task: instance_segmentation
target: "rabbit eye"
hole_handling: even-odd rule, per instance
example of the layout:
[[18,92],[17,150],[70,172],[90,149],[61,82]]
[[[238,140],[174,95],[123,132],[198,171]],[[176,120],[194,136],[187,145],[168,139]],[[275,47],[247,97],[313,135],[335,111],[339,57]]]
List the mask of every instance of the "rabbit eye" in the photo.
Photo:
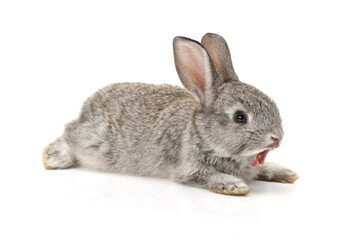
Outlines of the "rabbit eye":
[[247,123],[247,116],[244,112],[240,111],[236,111],[238,112],[235,112],[233,120],[235,121],[233,122],[239,123],[243,123],[241,124]]

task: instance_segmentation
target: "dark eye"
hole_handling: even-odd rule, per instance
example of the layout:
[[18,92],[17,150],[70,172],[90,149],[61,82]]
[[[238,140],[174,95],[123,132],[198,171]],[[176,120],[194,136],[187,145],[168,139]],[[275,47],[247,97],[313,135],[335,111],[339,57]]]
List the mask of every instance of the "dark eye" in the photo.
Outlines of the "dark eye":
[[247,123],[247,116],[244,112],[240,111],[236,111],[238,112],[235,112],[234,117],[234,122],[239,123]]

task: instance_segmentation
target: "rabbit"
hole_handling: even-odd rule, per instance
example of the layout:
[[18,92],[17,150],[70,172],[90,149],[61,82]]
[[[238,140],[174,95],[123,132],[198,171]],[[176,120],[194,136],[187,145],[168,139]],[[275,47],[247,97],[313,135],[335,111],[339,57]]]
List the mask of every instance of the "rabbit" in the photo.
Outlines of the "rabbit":
[[184,37],[174,37],[173,47],[176,70],[184,88],[165,84],[160,85],[140,83],[115,83],[100,89],[84,102],[79,117],[66,125],[62,136],[46,147],[43,151],[43,162],[45,169],[63,169],[77,166],[133,175],[168,178],[180,183],[207,189],[216,193],[232,195],[245,195],[249,193],[249,183],[253,180],[272,181],[286,183],[294,183],[298,178],[297,172],[273,163],[265,162],[267,153],[280,146],[284,134],[279,110],[272,99],[256,88],[239,80],[234,70],[228,46],[224,38],[214,33],[206,33],[200,42]]

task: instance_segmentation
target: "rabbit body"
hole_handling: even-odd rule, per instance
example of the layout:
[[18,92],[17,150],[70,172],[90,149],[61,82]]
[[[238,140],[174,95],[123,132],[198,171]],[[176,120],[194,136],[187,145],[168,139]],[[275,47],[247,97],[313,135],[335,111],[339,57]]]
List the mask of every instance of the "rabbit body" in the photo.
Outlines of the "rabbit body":
[[139,175],[145,175],[161,177],[173,177],[177,169],[181,164],[181,152],[185,134],[190,126],[194,116],[194,111],[200,107],[190,93],[181,88],[168,85],[158,85],[139,83],[116,83],[108,86],[98,91],[84,103],[82,110],[78,119],[67,125],[63,136],[66,141],[71,146],[73,155],[79,165],[104,170]]
[[293,182],[298,178],[296,173],[291,170],[272,163],[263,164],[268,151],[278,147],[281,141],[283,134],[279,112],[274,102],[266,95],[254,87],[239,81],[233,69],[226,42],[218,34],[206,34],[201,44],[189,39],[179,37],[174,40],[175,62],[179,76],[187,90],[182,88],[165,84],[159,85],[140,83],[116,83],[99,90],[85,101],[79,117],[66,125],[63,135],[43,150],[43,161],[46,169],[66,168],[78,165],[86,167],[128,174],[170,178],[178,182],[206,188],[219,193],[242,195],[249,193],[248,182],[255,179],[268,181]]

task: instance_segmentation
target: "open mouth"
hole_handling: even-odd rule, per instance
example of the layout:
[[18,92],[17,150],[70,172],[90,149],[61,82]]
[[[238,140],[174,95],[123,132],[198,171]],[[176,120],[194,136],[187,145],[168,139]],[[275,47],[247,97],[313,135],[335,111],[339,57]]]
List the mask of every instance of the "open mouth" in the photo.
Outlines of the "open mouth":
[[263,165],[265,161],[266,156],[270,150],[268,149],[269,150],[265,150],[262,152],[258,153],[255,157],[251,162],[251,165],[254,166],[254,167]]

